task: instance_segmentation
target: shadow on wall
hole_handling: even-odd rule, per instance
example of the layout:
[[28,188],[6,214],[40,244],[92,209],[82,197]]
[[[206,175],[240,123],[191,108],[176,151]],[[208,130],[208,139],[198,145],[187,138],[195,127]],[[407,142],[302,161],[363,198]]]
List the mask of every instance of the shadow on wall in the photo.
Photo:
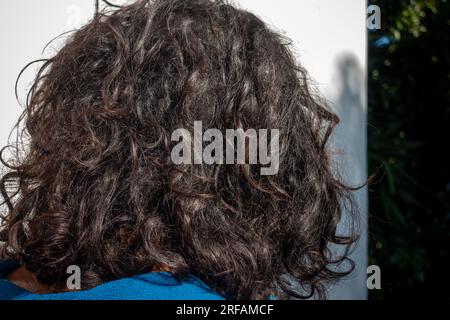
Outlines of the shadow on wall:
[[[333,148],[339,152],[336,161],[340,173],[345,182],[351,186],[362,185],[367,179],[367,125],[366,76],[357,59],[352,53],[340,55],[336,60],[336,68],[332,81],[335,85],[334,107],[341,120],[331,141]],[[355,263],[355,271],[331,288],[329,294],[329,299],[367,299],[367,287],[366,283],[367,277],[366,273],[368,252],[367,247],[367,214],[368,208],[367,189],[366,187],[354,192],[354,197],[357,207],[357,232],[360,237],[351,254],[351,258]],[[348,212],[344,212],[344,216],[338,228],[339,233],[349,234],[348,223],[349,216]],[[335,251],[339,252],[340,248],[336,247]]]

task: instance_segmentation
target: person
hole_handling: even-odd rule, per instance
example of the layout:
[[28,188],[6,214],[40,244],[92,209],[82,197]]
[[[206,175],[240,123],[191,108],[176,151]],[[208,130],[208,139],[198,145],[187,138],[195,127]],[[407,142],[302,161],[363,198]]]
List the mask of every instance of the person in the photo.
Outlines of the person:
[[[351,203],[351,189],[342,182],[333,166],[332,151],[326,143],[339,120],[311,87],[307,72],[293,55],[290,40],[272,29],[252,13],[220,0],[138,0],[123,7],[98,9],[92,20],[71,35],[60,50],[42,65],[31,88],[25,110],[17,125],[24,130],[15,145],[4,150],[16,150],[11,157],[1,156],[5,169],[0,182],[3,199],[0,238],[0,299],[261,299],[326,298],[326,287],[351,272],[354,264],[348,257],[348,251],[355,239],[354,231],[342,236],[337,230],[344,204]],[[278,167],[274,174],[262,175],[263,163],[214,162],[174,163],[171,155],[175,144],[172,133],[181,128],[190,134],[199,120],[205,129],[279,130],[277,151]],[[251,159],[253,151],[245,139],[237,141],[236,150],[243,145],[245,159]],[[336,244],[345,248],[338,257],[330,247]]]

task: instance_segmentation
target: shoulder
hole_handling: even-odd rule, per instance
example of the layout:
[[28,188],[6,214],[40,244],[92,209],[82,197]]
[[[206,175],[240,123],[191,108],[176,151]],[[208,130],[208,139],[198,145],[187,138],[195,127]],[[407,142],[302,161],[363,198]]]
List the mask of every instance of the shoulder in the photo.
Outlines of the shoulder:
[[212,290],[202,281],[194,277],[190,276],[180,281],[176,280],[169,272],[154,272],[123,279],[108,282],[89,290],[52,294],[33,294],[10,283],[4,276],[8,272],[14,270],[14,265],[0,262],[0,299],[33,300],[222,300],[223,298]]
[[217,300],[223,298],[209,288],[205,283],[194,277],[190,276],[181,281],[176,280],[169,272],[153,272],[142,275],[110,282],[85,292],[89,297],[101,296],[105,299],[149,300]]

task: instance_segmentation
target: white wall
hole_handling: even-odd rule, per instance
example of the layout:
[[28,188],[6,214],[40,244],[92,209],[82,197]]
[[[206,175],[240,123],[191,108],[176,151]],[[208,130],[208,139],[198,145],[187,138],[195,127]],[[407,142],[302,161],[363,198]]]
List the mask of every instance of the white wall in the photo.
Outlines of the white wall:
[[[344,152],[345,156],[340,158],[342,170],[349,183],[357,184],[365,180],[366,176],[366,33],[366,2],[362,0],[234,0],[242,6],[254,12],[276,28],[283,31],[294,41],[300,61],[309,71],[317,86],[342,118],[334,139],[335,145]],[[3,45],[0,51],[0,101],[1,105],[0,124],[0,145],[5,146],[8,135],[21,110],[14,97],[14,82],[21,68],[31,61],[42,57],[41,50],[48,41],[61,33],[85,22],[92,16],[94,9],[94,0],[16,0],[3,2],[0,17],[0,40]],[[363,299],[367,298],[366,283],[367,245],[367,191],[364,189],[356,194],[361,213],[361,239],[353,255],[357,265],[357,269],[348,280],[340,282],[331,292],[331,299]],[[21,79],[19,86],[19,96],[23,98],[36,68],[30,68]],[[115,0],[119,5],[124,0]]]

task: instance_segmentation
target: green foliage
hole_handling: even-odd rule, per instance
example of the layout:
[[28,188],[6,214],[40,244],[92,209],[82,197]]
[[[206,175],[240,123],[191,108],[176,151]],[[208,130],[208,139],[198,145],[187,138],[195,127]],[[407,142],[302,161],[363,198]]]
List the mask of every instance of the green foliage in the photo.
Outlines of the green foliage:
[[434,0],[381,0],[370,2],[381,7],[382,21],[382,30],[369,32],[369,171],[375,174],[375,182],[370,187],[370,252],[369,263],[379,265],[382,273],[382,291],[371,291],[371,299],[386,298],[401,295],[436,294],[448,284],[447,265],[442,262],[447,258],[447,246],[450,242],[450,188],[448,131],[450,126],[450,1]]

